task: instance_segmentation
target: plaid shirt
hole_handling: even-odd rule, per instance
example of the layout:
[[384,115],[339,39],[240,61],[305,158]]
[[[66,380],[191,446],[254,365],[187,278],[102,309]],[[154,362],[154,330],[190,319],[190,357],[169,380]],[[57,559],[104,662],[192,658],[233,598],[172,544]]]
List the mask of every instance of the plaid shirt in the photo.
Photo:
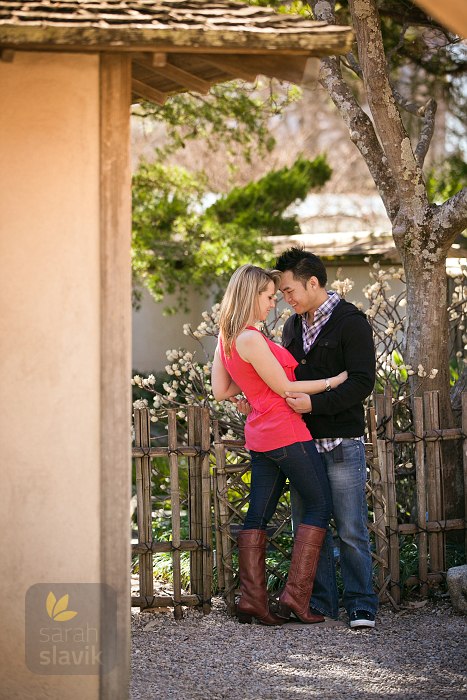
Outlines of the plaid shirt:
[[[308,323],[306,314],[302,315],[302,334],[303,346],[305,353],[308,353],[316,340],[320,332],[330,318],[333,311],[339,302],[341,297],[335,292],[327,291],[328,299],[323,302],[314,313],[312,322]],[[318,452],[329,452],[339,445],[343,440],[343,438],[323,438],[314,440]],[[363,442],[364,437],[353,438]]]
[[305,353],[309,352],[321,330],[329,319],[334,309],[340,301],[339,295],[335,292],[327,291],[328,299],[322,303],[314,313],[313,320],[310,325],[308,322],[306,313],[302,315],[302,332],[303,346]]

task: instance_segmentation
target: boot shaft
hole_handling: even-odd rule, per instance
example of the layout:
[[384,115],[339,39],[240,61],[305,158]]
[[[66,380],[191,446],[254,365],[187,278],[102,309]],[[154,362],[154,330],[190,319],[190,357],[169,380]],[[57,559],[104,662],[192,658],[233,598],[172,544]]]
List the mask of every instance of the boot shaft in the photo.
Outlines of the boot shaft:
[[265,589],[266,582],[265,569],[265,558],[267,543],[267,536],[265,530],[243,530],[238,534],[237,541],[239,556],[239,564],[240,588],[243,594],[243,588],[252,589]]
[[290,568],[286,585],[279,598],[279,614],[287,618],[293,612],[305,623],[321,622],[325,619],[321,616],[317,616],[310,613],[309,605],[318,563],[320,552],[326,533],[326,529],[302,524],[298,529],[295,537]]
[[266,585],[265,562],[265,557],[267,545],[267,538],[265,530],[244,530],[239,533],[237,540],[239,555],[239,572],[241,597],[237,607],[237,613],[240,621],[250,621],[253,616],[264,625],[281,625],[284,621],[272,614],[269,610],[268,597]]

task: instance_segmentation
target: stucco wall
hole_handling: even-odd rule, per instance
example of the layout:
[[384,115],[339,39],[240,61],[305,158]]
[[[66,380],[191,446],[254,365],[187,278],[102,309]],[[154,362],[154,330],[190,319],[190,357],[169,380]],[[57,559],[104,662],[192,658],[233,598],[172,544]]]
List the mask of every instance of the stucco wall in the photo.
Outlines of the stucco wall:
[[6,699],[97,698],[98,676],[40,676],[27,671],[24,658],[25,592],[33,583],[99,581],[99,351],[99,65],[97,56],[18,53],[12,63],[0,62],[0,148],[2,164],[0,171],[0,297],[2,301],[0,319],[0,462],[2,473],[0,523],[3,545],[3,562],[0,572],[1,665],[0,697]]

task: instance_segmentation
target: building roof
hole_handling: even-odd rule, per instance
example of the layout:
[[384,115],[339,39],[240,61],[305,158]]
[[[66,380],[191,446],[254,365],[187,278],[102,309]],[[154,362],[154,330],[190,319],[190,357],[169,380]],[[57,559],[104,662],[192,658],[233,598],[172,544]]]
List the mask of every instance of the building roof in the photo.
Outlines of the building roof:
[[[271,236],[267,238],[273,246],[275,254],[279,254],[289,247],[299,245],[328,261],[362,260],[367,256],[376,256],[384,263],[400,263],[400,257],[396,249],[392,233],[392,226],[379,195],[361,195],[357,193],[337,194],[310,193],[303,202],[290,205],[284,215],[296,215],[301,233],[290,236]],[[461,236],[451,247],[449,253],[452,268],[455,260],[459,266],[459,259],[465,259],[467,252],[467,240]]]
[[267,7],[251,6],[230,0],[207,2],[203,0],[84,0],[0,1],[0,50],[3,60],[11,60],[14,50],[78,51],[118,51],[131,52],[133,101],[146,100],[161,104],[171,95],[189,90],[206,94],[212,85],[234,79],[253,81],[260,74],[300,84],[307,80],[310,73],[310,57],[347,53],[354,38],[350,27],[329,25],[294,15],[280,14]]
[[82,46],[114,46],[121,49],[152,42],[162,46],[178,47],[235,48],[251,51],[254,43],[257,52],[283,49],[292,52],[304,52],[310,55],[346,52],[353,35],[349,27],[331,26],[295,15],[277,13],[272,8],[252,6],[230,0],[207,2],[203,0],[116,0],[86,1],[72,0],[18,1],[8,2],[0,0],[0,40],[14,44],[30,41],[34,44],[51,44],[60,45],[76,43]]

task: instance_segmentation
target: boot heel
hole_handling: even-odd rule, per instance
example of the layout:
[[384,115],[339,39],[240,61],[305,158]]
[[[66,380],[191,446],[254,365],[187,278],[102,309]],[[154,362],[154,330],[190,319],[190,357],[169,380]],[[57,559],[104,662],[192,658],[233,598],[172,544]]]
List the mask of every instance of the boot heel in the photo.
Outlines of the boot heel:
[[252,615],[246,613],[238,612],[237,613],[237,617],[239,622],[243,624],[251,624],[252,622]]

